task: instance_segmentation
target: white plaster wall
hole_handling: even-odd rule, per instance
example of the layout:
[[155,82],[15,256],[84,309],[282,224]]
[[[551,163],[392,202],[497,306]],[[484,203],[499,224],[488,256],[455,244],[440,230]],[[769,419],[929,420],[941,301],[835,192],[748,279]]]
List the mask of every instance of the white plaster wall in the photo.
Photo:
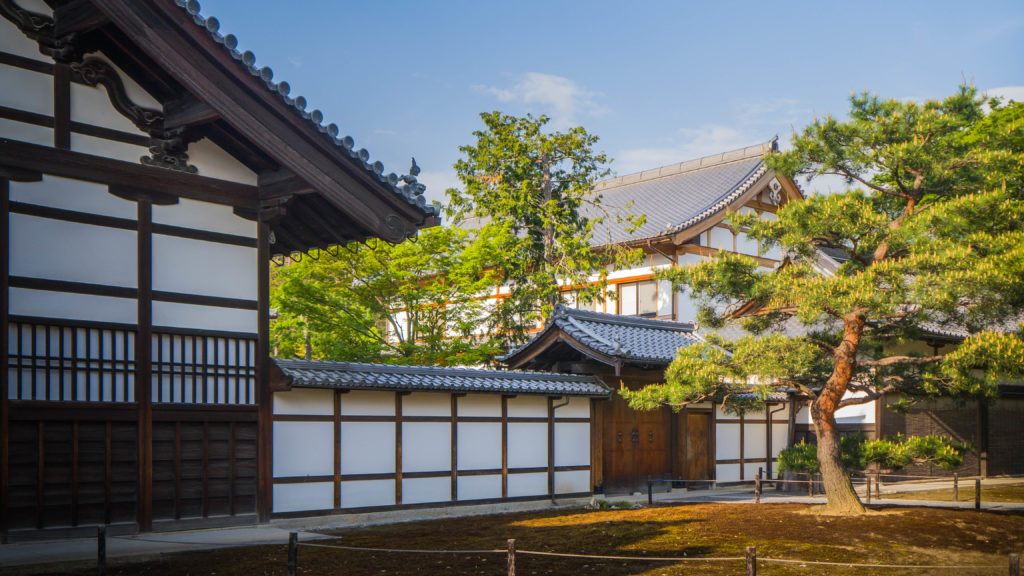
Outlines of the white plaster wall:
[[590,447],[590,425],[586,423],[555,423],[555,466],[568,466],[589,465]]
[[152,308],[152,320],[154,326],[163,326],[253,333],[257,333],[257,311],[251,310],[153,301]]
[[333,415],[333,390],[313,389],[294,388],[290,391],[274,393],[273,410],[274,414],[315,415]]
[[19,214],[10,214],[10,275],[127,287],[137,287],[137,236],[133,231],[69,222]]
[[803,404],[798,410],[795,416],[796,423],[803,424],[811,424],[811,420],[809,408],[808,404]]
[[739,447],[740,437],[740,427],[738,422],[734,423],[726,423],[719,420],[716,424],[715,436],[716,446],[716,459],[721,460],[739,459],[740,455]]
[[0,85],[5,87],[0,93],[0,106],[42,114],[51,117],[53,116],[53,79],[50,75],[5,65],[0,65]]
[[391,416],[395,415],[395,394],[391,392],[385,392],[358,390],[354,390],[343,395],[341,401],[341,415],[358,415]]
[[733,235],[731,231],[725,228],[719,227],[716,226],[709,231],[709,236],[708,247],[716,249],[729,251],[733,251]]
[[182,198],[177,205],[153,206],[153,222],[191,228],[231,234],[253,238],[257,237],[257,224],[252,221],[236,216],[231,207],[217,204]]
[[257,296],[258,280],[258,261],[256,248],[224,244],[158,234],[152,236],[153,266],[153,290],[255,300]]
[[40,182],[10,182],[10,200],[14,201],[87,213],[104,215],[133,220],[137,218],[137,203],[120,198],[109,193],[106,185],[58,177],[45,174]]
[[633,315],[637,314],[637,285],[633,284],[619,286],[619,291],[618,313],[621,315]]
[[135,164],[139,163],[141,157],[149,155],[148,149],[144,147],[95,137],[76,133],[70,134],[71,151],[118,160]]
[[758,255],[758,242],[756,239],[749,237],[745,232],[739,232],[736,236],[736,251],[743,254],[755,256]]
[[507,483],[508,485],[508,497],[518,497],[544,495],[548,493],[546,473],[530,473],[528,474],[509,474]]
[[311,476],[333,474],[333,424],[329,422],[273,422],[273,473],[274,477]]
[[696,320],[697,312],[696,304],[690,296],[688,292],[681,292],[676,294],[677,300],[677,312],[676,319],[679,321],[688,322],[692,322]]
[[772,449],[773,457],[777,457],[780,452],[787,447],[788,441],[788,424],[782,423],[784,424],[772,423]]
[[451,424],[442,422],[403,422],[402,427],[402,472],[423,472],[451,470]]
[[501,497],[501,475],[487,475],[485,476],[469,476],[457,477],[457,499],[460,501],[499,498]]
[[35,316],[49,318],[63,318],[75,320],[133,324],[137,322],[137,300],[131,299],[44,291],[15,288],[9,288],[9,314],[14,315]]
[[659,280],[657,283],[657,293],[658,309],[657,314],[660,316],[670,316],[672,313],[672,300],[671,283],[666,280]]
[[52,146],[54,142],[53,129],[5,119],[0,119],[0,137],[12,140],[43,146]]
[[761,462],[755,463],[745,462],[743,467],[744,473],[743,479],[747,481],[752,481],[756,478],[757,474],[759,468],[767,469],[765,463]]
[[402,411],[404,416],[432,416],[449,417],[451,412],[451,395],[447,393],[429,392],[414,392],[406,396],[402,397]]
[[357,508],[362,507],[395,505],[395,482],[391,480],[368,480],[366,481],[345,481],[340,483],[341,503],[341,508]]
[[188,146],[189,163],[195,166],[198,170],[199,175],[223,180],[252,185],[257,185],[257,175],[242,163],[208,139],[204,138]]
[[101,86],[94,87],[72,82],[70,89],[70,112],[72,121],[134,134],[146,134],[135,126],[133,122],[115,109],[111,103],[106,89]]
[[508,405],[507,412],[509,417],[547,417],[547,398],[540,396],[527,396],[523,395],[508,399]]
[[541,423],[510,423],[508,425],[508,467],[514,468],[547,466],[547,424]]
[[[43,55],[39,50],[38,44],[27,37],[12,23],[4,18],[0,18],[0,51],[5,52],[38,61],[53,62],[50,58]],[[43,5],[47,11],[33,10],[41,13],[52,14],[52,10]],[[27,8],[29,3],[19,0],[18,4]],[[40,2],[30,2],[35,4]]]
[[500,417],[501,411],[500,396],[495,394],[481,394],[475,395],[471,394],[457,399],[457,410],[458,416],[487,417]]
[[716,474],[715,479],[719,482],[727,482],[738,481],[740,476],[739,472],[740,468],[740,464],[720,464],[716,466]]
[[499,423],[482,423],[460,422],[456,425],[459,441],[457,447],[457,465],[459,470],[497,469],[501,467],[501,429]]
[[341,474],[395,473],[395,424],[387,422],[341,422]]
[[573,471],[555,472],[555,494],[561,494],[582,493],[591,491],[592,487],[590,484],[590,470],[583,470],[581,471]]
[[402,479],[402,504],[412,504],[436,502],[446,502],[451,500],[451,481],[449,477],[441,477],[439,478],[429,478],[407,479]]
[[277,513],[303,511],[321,510],[333,508],[333,483],[325,482],[317,483],[279,484],[273,486],[273,512]]
[[744,454],[745,459],[766,458],[766,425],[762,424],[744,424],[744,441],[745,445]]
[[[590,399],[586,397],[569,397],[567,405],[562,406],[555,408],[555,414],[556,418],[565,418],[569,417],[576,418],[590,418]],[[561,403],[561,401],[556,401],[556,404]]]
[[[875,402],[869,402],[864,404],[847,406],[836,411],[835,416],[837,423],[842,424],[869,424],[875,422]],[[861,392],[853,393],[847,392],[843,398],[861,397],[865,395]]]

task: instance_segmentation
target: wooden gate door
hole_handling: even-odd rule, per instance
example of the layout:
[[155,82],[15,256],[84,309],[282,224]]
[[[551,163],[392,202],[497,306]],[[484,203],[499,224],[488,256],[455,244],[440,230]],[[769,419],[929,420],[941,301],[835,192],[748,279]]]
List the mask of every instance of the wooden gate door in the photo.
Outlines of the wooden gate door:
[[615,395],[611,401],[610,409],[605,411],[606,416],[604,442],[604,476],[603,487],[605,491],[622,491],[645,490],[648,476],[659,478],[669,476],[671,469],[670,410],[666,408],[653,411],[637,411],[630,408],[621,396]]
[[711,432],[711,414],[707,412],[698,412],[686,411],[684,419],[685,423],[684,454],[682,470],[683,480],[706,480],[711,478],[711,452],[710,448]]

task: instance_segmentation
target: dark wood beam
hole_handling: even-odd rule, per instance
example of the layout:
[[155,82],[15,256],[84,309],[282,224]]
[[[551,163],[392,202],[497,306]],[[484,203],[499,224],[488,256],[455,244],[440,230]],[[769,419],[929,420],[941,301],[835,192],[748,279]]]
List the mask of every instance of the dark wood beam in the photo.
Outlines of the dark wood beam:
[[0,138],[0,173],[5,169],[15,169],[89,181],[109,185],[120,185],[185,198],[245,208],[255,209],[257,205],[257,187],[166,169],[121,161],[72,151],[62,150]]
[[261,200],[267,200],[305,194],[316,193],[315,189],[286,169],[261,172],[258,176],[259,195]]
[[84,33],[105,25],[109,20],[87,0],[73,0],[58,6],[54,9],[54,36],[62,37],[72,33]]
[[181,98],[164,103],[164,129],[168,131],[183,127],[193,127],[203,125],[214,121],[219,118],[216,112],[193,96],[189,95]]

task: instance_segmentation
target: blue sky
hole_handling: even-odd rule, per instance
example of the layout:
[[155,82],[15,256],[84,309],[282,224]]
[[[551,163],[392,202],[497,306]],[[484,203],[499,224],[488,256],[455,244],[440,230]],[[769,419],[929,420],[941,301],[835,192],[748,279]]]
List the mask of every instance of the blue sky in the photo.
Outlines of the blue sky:
[[241,50],[253,50],[259,66],[267,66],[326,116],[391,171],[405,173],[411,155],[417,158],[430,199],[443,199],[443,189],[457,183],[451,166],[459,156],[458,146],[471,143],[482,111],[548,114],[555,129],[579,124],[602,138],[597,147],[613,157],[612,170],[621,175],[761,142],[778,134],[785,145],[791,133],[821,114],[844,115],[850,90],[869,90],[885,97],[923,99],[949,95],[963,78],[982,89],[1024,100],[1024,2],[907,1],[851,2],[514,1],[281,1],[202,0],[202,15],[218,17],[222,33],[235,33]]

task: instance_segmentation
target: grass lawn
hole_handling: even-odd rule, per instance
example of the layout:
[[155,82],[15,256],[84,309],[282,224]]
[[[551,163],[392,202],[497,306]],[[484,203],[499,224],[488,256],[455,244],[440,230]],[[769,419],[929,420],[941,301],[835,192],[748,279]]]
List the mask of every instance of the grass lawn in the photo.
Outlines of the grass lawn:
[[[982,483],[982,502],[1024,502],[1024,483],[991,485],[986,486]],[[902,499],[952,501],[953,497],[952,485],[946,489],[923,491],[887,492],[887,490],[901,490],[898,486],[887,486],[883,483],[882,492],[883,500],[887,498]],[[975,497],[974,480],[960,481],[958,492],[958,501],[973,501]]]
[[[539,512],[439,520],[335,531],[336,540],[322,542],[364,547],[388,547],[412,549],[505,549],[507,538],[515,538],[519,549],[611,555],[712,557],[743,556],[745,546],[755,545],[759,557],[868,563],[967,565],[995,565],[1000,569],[956,571],[854,569],[841,567],[759,564],[759,575],[875,574],[1006,574],[1007,554],[1024,551],[1024,514],[962,510],[878,507],[862,517],[830,517],[809,513],[810,506],[795,504],[694,504],[630,510]],[[345,551],[299,547],[299,574],[320,576],[457,574],[498,576],[506,573],[504,555],[435,555]],[[113,575],[285,575],[286,546],[265,546],[252,548],[183,553],[127,564],[114,564],[108,572]],[[570,574],[576,576],[714,574],[743,574],[743,563],[697,563],[671,564],[637,561],[550,558],[517,556],[517,576]],[[81,575],[95,574],[95,566],[49,573]]]

